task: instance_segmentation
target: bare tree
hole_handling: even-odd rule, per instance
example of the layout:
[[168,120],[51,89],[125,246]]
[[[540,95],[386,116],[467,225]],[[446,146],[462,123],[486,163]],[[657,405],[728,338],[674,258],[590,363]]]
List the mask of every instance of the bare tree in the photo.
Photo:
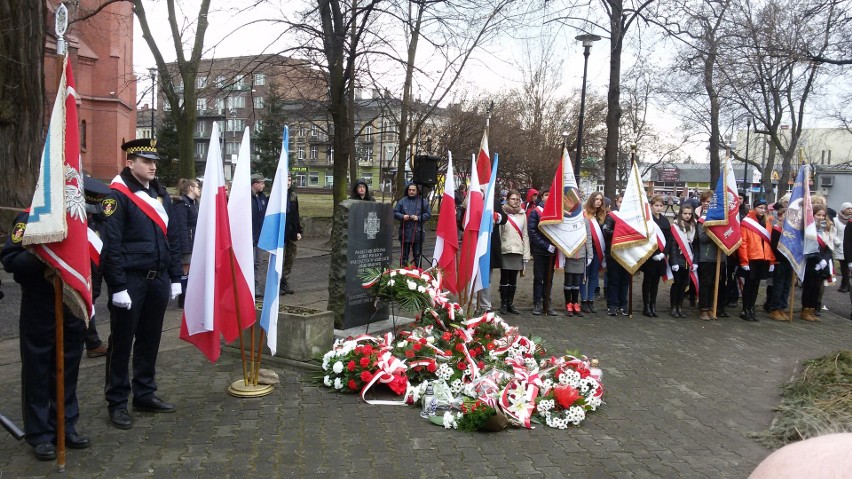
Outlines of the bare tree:
[[[0,179],[0,208],[21,208],[30,204],[38,167],[43,134],[45,33],[45,2],[26,0],[5,0],[0,3],[0,89],[0,154],[4,160],[4,173]],[[5,229],[10,223],[9,215],[0,215],[0,228]]]

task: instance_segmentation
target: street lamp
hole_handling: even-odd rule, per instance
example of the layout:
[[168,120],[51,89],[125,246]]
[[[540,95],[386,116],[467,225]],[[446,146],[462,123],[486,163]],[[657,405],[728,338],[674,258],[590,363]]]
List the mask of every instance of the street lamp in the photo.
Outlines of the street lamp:
[[593,42],[601,40],[600,36],[592,34],[583,34],[575,37],[576,40],[581,41],[584,48],[584,68],[581,95],[581,102],[578,126],[578,136],[575,163],[575,173],[579,182],[581,161],[583,126],[584,126],[584,117],[586,88],[587,68],[590,51]]
[[751,186],[748,182],[747,173],[748,162],[750,146],[750,128],[752,120],[752,117],[747,115],[745,117],[747,124],[746,149],[744,158],[743,181],[743,187],[744,185],[746,196],[748,193],[750,189],[751,191]]
[[157,67],[152,67],[148,69],[152,82],[152,91],[151,114],[151,129],[150,138],[155,138],[155,116],[154,107],[156,99],[156,93],[155,95],[156,87],[156,81]]

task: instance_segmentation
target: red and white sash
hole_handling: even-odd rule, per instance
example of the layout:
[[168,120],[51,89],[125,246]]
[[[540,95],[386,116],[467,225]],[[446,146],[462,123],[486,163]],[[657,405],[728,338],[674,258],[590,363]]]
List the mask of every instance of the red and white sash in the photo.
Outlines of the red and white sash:
[[[658,248],[661,253],[665,252],[666,244],[666,240],[662,230],[660,226],[654,222],[655,226],[655,230],[657,243]],[[661,278],[665,281],[670,281],[674,279],[673,273],[666,257],[663,260],[665,264],[665,272]]]
[[[832,284],[836,281],[833,260],[827,262],[827,268],[829,271],[830,276],[825,281],[830,284]],[[827,243],[823,239],[820,235],[817,235],[817,242],[820,249],[830,249]]]
[[511,216],[513,215],[507,215],[507,223],[509,223],[519,235],[521,239],[522,241],[523,239],[523,233],[521,229]]
[[99,266],[100,259],[100,255],[103,245],[103,243],[95,231],[87,227],[87,236],[91,261],[97,266]]
[[771,239],[770,235],[764,225],[762,225],[755,220],[748,216],[746,216],[741,222],[742,226],[747,228],[759,235],[765,242],[770,243]]
[[151,197],[143,191],[131,192],[120,175],[116,175],[109,187],[122,193],[130,199],[147,216],[159,226],[165,236],[167,234],[167,228],[169,219],[164,207],[159,201]]
[[684,232],[675,224],[671,224],[671,230],[674,238],[685,258],[690,279],[695,287],[696,293],[698,290],[698,281],[697,272],[693,270],[692,266],[694,263],[694,254],[691,245],[685,232]]
[[591,226],[590,229],[592,234],[592,238],[593,246],[599,258],[603,261],[605,257],[605,251],[606,247],[605,242],[601,228],[599,224],[595,218],[587,218]]

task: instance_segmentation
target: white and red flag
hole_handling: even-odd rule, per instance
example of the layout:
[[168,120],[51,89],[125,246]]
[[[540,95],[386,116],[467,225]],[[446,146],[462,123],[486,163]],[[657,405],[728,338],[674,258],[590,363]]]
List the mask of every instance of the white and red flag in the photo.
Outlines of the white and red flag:
[[482,183],[478,171],[478,164],[487,159],[490,166],[487,148],[487,130],[484,134],[482,143],[485,148],[479,151],[479,160],[475,155],[472,159],[470,181],[466,201],[466,210],[463,227],[463,234],[459,264],[458,279],[457,285],[461,294],[462,290],[468,295],[472,292],[473,283],[477,273],[479,264],[477,260],[476,249],[484,208],[484,198],[480,187]]
[[634,274],[649,257],[657,250],[658,244],[656,229],[656,224],[652,219],[650,209],[645,190],[642,184],[637,165],[633,162],[620,209],[611,213],[615,220],[615,224],[611,246],[611,256],[631,274]]
[[195,345],[212,363],[218,359],[220,352],[220,335],[228,342],[235,340],[239,333],[237,318],[239,313],[244,328],[252,324],[255,318],[253,294],[235,258],[232,242],[219,137],[218,124],[214,123],[212,131],[203,184],[205,192],[201,196],[195,237],[193,245],[193,260],[189,273],[180,334],[180,338]]
[[91,267],[86,210],[83,190],[84,184],[79,146],[78,118],[76,105],[77,95],[70,62],[66,55],[62,74],[52,112],[42,155],[38,180],[31,205],[23,242],[38,257],[59,274],[63,284],[63,301],[75,315],[87,321],[93,313]]
[[443,271],[443,287],[454,294],[458,294],[456,256],[459,249],[454,197],[455,187],[455,181],[452,163],[452,154],[448,151],[448,164],[445,178],[439,218],[436,235],[435,247],[433,257],[439,269]]
[[712,199],[703,222],[703,227],[707,234],[727,256],[733,253],[740,245],[742,238],[738,213],[740,205],[739,197],[736,190],[736,180],[730,158],[726,158]]
[[539,229],[566,257],[572,257],[580,247],[584,246],[587,239],[585,221],[578,187],[567,149],[563,149],[563,153],[550,188],[551,192],[540,216]]

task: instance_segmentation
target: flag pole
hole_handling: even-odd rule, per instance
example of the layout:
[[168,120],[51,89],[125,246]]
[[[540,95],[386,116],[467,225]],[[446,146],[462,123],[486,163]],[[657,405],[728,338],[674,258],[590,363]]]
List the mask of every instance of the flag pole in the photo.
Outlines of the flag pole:
[[262,346],[264,343],[266,331],[261,327],[258,347],[257,358],[254,364],[256,365],[253,372],[252,385],[256,387],[258,386],[259,372],[261,363],[262,355]]
[[[63,284],[59,271],[55,271],[54,283],[55,333],[56,389],[56,433],[57,467],[59,472],[65,472],[65,416],[64,357],[64,319]],[[57,36],[55,52],[56,53],[57,77],[59,79],[58,88],[62,86],[62,77],[64,73],[64,63],[67,58],[67,47],[64,37],[68,24],[68,9],[62,2],[55,12],[55,29]],[[57,92],[57,94],[67,95],[67,92]]]
[[714,287],[712,312],[711,316],[713,320],[717,319],[718,298],[719,286],[720,267],[721,259],[721,249],[717,248],[714,283]]
[[791,284],[789,298],[789,321],[792,325],[793,320],[793,316],[795,293],[795,285],[796,275],[794,270],[794,274],[791,277]]
[[55,272],[54,282],[55,329],[55,336],[56,383],[56,412],[57,416],[56,423],[57,457],[57,465],[60,472],[65,471],[65,399],[64,376],[64,309],[62,289],[63,285],[62,280],[58,272]]
[[[234,296],[236,312],[236,319],[239,332],[239,339],[244,382],[246,384],[248,384],[247,364],[246,360],[243,336],[242,319],[240,313],[239,300],[237,288],[234,286]],[[235,271],[235,266],[233,245],[229,245],[229,255],[232,277],[232,284],[236,285],[237,281]]]

